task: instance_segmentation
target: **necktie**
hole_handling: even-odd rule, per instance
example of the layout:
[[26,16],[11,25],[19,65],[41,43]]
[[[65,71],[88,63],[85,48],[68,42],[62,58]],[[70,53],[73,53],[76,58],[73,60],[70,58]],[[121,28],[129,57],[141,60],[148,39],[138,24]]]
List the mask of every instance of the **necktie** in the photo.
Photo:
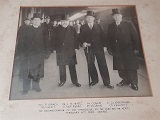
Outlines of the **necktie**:
[[120,22],[116,22],[116,25],[119,26],[120,24]]
[[90,29],[92,29],[93,25],[92,27],[92,24],[89,24]]

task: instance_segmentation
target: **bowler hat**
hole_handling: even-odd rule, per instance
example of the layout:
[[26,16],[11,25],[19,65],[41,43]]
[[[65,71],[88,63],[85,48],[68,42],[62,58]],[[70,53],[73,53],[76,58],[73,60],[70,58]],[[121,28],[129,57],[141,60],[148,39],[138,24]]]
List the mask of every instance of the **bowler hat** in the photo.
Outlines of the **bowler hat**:
[[30,22],[30,19],[26,18],[25,17],[24,21],[29,20]]
[[121,14],[121,11],[118,9],[112,9],[112,14],[111,15],[117,14]]
[[34,13],[32,19],[31,17],[32,21],[34,18],[40,18],[42,21],[42,17],[40,13]]
[[87,15],[85,16],[91,16],[95,17],[94,12],[92,11],[87,11]]

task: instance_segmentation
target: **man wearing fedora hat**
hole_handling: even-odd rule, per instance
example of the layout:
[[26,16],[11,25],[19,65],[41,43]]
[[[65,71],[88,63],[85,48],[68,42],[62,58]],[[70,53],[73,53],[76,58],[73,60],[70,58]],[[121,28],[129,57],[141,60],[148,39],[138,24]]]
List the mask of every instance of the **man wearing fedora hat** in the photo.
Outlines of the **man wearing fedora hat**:
[[24,24],[21,25],[18,30],[18,36],[17,35],[18,39],[21,39],[19,37],[22,37],[20,36],[23,32],[23,30],[24,32],[26,28],[30,26],[31,20],[27,18],[24,19]]
[[[43,27],[47,30],[48,36],[48,40],[49,38],[48,42],[49,46],[48,45],[49,48],[48,49],[52,52],[51,38],[52,22],[51,24],[50,19],[50,18],[51,17],[47,16],[46,15],[45,20],[41,25]],[[49,58],[49,55],[49,54],[45,56],[48,56],[47,58]]]
[[110,79],[108,69],[106,62],[104,51],[104,49],[102,48],[106,47],[105,41],[105,37],[104,32],[101,26],[102,25],[96,24],[94,22],[95,18],[94,13],[93,11],[87,11],[87,16],[86,14],[85,18],[87,22],[86,24],[82,25],[80,31],[79,40],[84,48],[84,50],[86,57],[88,65],[88,70],[90,78],[91,76],[92,82],[88,84],[90,84],[90,86],[93,86],[98,83],[98,74],[95,65],[95,56],[97,60],[97,61],[101,76],[102,76],[103,84],[108,88],[109,88],[113,89],[114,87],[110,85]]
[[68,20],[66,15],[63,15],[61,21],[61,25],[58,26],[56,32],[55,39],[55,45],[57,61],[57,65],[59,66],[60,77],[60,81],[59,86],[60,87],[64,85],[66,81],[66,66],[70,67],[69,68],[71,79],[72,83],[77,87],[78,87],[82,86],[78,83],[77,72],[76,74],[76,69],[75,65],[77,64],[76,54],[76,50],[78,49],[77,35],[76,31],[74,27],[69,25],[69,20]]
[[25,30],[30,26],[31,20],[27,18],[24,19],[24,24],[21,25],[18,30],[17,37],[17,46],[16,46],[18,50],[16,51],[20,51],[19,48],[19,40],[21,40],[22,34],[22,32],[23,34]]
[[48,52],[47,42],[48,38],[47,33],[43,27],[41,27],[41,22],[42,18],[40,13],[34,13],[32,20],[33,25],[29,27],[24,31],[21,34],[21,41],[20,39],[22,51],[23,53],[21,57],[22,57],[20,70],[22,74],[21,76],[23,80],[23,94],[27,94],[30,89],[31,81],[32,83],[32,90],[36,90],[34,91],[39,92],[41,91],[40,85],[39,87],[40,78],[44,77],[44,56],[46,52]]
[[118,70],[119,75],[122,79],[122,81],[121,82],[116,85],[118,86],[122,86],[131,84],[131,86],[133,90],[138,90],[138,85],[137,68],[138,70],[137,56],[139,48],[139,37],[137,31],[131,22],[129,22],[122,20],[122,15],[120,10],[116,9],[112,9],[112,14],[113,18],[115,21],[111,24],[108,27],[108,36],[109,44],[108,51],[112,56],[113,54],[113,68],[114,70]]

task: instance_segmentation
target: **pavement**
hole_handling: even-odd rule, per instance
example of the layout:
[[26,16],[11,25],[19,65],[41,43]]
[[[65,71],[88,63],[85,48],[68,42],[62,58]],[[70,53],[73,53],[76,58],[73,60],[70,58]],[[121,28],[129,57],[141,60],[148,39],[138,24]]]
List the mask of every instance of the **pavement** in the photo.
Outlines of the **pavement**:
[[119,87],[115,85],[121,81],[121,79],[116,70],[113,70],[113,60],[112,56],[107,53],[105,53],[107,65],[108,65],[109,72],[111,81],[111,84],[116,88],[112,89],[107,88],[103,85],[102,81],[96,61],[96,65],[99,77],[99,81],[96,85],[89,88],[88,81],[88,76],[86,59],[84,53],[84,52],[81,47],[81,49],[77,52],[77,58],[78,64],[76,65],[78,78],[79,83],[83,86],[77,87],[72,84],[70,79],[70,75],[67,66],[67,79],[65,85],[61,87],[58,86],[59,80],[59,71],[58,67],[56,63],[56,53],[52,53],[49,58],[45,60],[45,69],[44,67],[45,74],[44,78],[40,80],[40,86],[42,90],[41,92],[36,92],[32,90],[30,90],[26,95],[22,94],[22,79],[19,78],[19,63],[20,63],[18,59],[15,59],[14,64],[12,78],[12,82],[10,92],[10,100],[21,100],[42,99],[57,99],[76,98],[99,98],[120,97],[148,97],[152,96],[151,88],[147,72],[144,61],[140,61],[140,67],[138,70],[138,77],[139,83],[138,81],[139,90],[137,91],[132,90],[130,86],[125,86]]

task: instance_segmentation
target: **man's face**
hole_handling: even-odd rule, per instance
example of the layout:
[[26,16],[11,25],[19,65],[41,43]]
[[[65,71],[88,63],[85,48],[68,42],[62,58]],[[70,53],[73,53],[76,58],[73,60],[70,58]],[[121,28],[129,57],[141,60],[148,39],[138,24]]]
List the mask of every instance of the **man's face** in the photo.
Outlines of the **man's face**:
[[30,20],[26,20],[23,22],[27,25],[30,25]]
[[46,22],[47,24],[51,21],[50,20],[49,18],[46,18]]
[[57,25],[57,21],[54,21],[53,24],[56,25]]
[[73,22],[71,20],[69,23],[70,26],[73,26]]
[[69,21],[67,20],[61,20],[61,24],[63,27],[67,27],[69,25]]
[[59,25],[61,25],[61,21],[60,21],[56,23]]
[[79,20],[78,21],[77,19],[76,24],[79,24]]
[[92,16],[86,16],[86,18],[85,18],[88,24],[89,23],[93,23],[95,18]]
[[35,26],[40,26],[41,22],[41,19],[39,18],[35,18],[32,20],[32,24]]
[[84,21],[81,21],[81,24],[84,24]]
[[114,14],[113,16],[114,20],[118,22],[122,21],[122,15],[120,14]]

